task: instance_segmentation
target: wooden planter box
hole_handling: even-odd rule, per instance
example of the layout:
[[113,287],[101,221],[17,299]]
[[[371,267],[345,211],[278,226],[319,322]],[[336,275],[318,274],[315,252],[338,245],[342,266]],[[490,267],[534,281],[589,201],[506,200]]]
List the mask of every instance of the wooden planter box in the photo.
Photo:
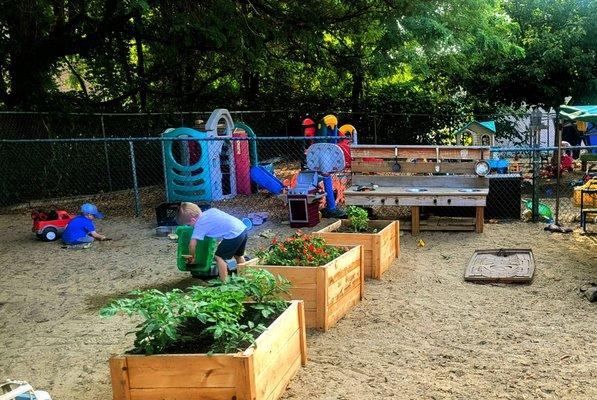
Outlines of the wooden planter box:
[[171,400],[192,399],[213,400],[226,399],[249,400],[274,400],[280,397],[301,365],[305,365],[307,359],[303,301],[292,301],[287,309],[256,339],[256,343],[243,352],[228,354],[184,354],[143,356],[145,355],[126,355],[112,357],[109,361],[114,400]]
[[363,298],[364,282],[363,246],[344,246],[347,250],[344,254],[324,265],[315,267],[305,266],[285,266],[259,265],[256,258],[238,266],[241,273],[247,267],[265,269],[275,275],[279,275],[290,281],[292,286],[288,297],[293,300],[303,300],[305,305],[305,313],[306,327],[327,330],[345,315],[352,308]]
[[332,224],[312,234],[322,237],[330,244],[335,245],[362,245],[364,248],[364,255],[365,277],[370,278],[380,279],[382,275],[392,264],[399,255],[400,249],[400,240],[399,221],[381,220],[375,220],[369,221],[369,227],[378,229],[378,233],[361,233],[335,232],[342,226],[350,226],[350,220],[338,220]]

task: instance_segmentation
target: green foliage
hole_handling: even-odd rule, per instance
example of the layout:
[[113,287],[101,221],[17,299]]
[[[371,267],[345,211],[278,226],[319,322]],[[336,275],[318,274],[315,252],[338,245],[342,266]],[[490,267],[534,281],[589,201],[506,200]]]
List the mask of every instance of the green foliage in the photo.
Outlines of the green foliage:
[[228,353],[242,350],[252,343],[257,335],[265,330],[268,320],[285,310],[286,304],[280,296],[288,291],[289,285],[288,281],[273,276],[267,271],[248,270],[246,275],[238,277],[231,277],[230,284],[219,284],[213,283],[210,287],[196,286],[189,288],[187,293],[177,289],[164,293],[156,289],[138,290],[131,293],[133,297],[115,300],[100,310],[100,316],[107,317],[122,313],[131,316],[135,315],[141,318],[142,322],[136,326],[134,346],[133,352],[144,354],[156,354],[167,353],[170,349],[191,347],[199,343],[211,342],[208,349],[209,353]]
[[271,246],[266,250],[257,251],[256,255],[259,259],[259,263],[263,265],[298,266],[318,266],[323,265],[336,258],[345,252],[343,249],[335,246],[327,245],[325,239],[304,234],[298,230],[293,236],[279,242],[277,239],[273,239]]
[[224,104],[233,109],[286,107],[290,104],[302,111],[332,109],[409,114],[393,122],[401,136],[377,138],[384,143],[443,143],[451,141],[451,127],[459,126],[475,114],[501,105],[538,104],[558,105],[564,96],[572,95],[575,103],[596,101],[597,2],[582,0],[528,0],[520,1],[452,0],[447,2],[382,0],[230,1],[81,0],[76,2],[61,0],[28,2],[7,0],[0,2],[0,54],[0,106],[10,109],[57,109],[69,112],[69,107],[97,111],[165,111],[215,108]]
[[347,213],[349,220],[350,218],[351,226],[352,230],[356,232],[362,232],[367,230],[369,221],[368,214],[366,210],[360,207],[356,206],[347,206]]

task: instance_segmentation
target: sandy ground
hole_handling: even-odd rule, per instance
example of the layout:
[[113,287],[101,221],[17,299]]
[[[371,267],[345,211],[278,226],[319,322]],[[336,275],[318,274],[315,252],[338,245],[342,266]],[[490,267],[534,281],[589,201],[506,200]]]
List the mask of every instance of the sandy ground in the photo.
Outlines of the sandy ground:
[[[401,256],[380,281],[367,280],[364,301],[328,333],[309,332],[309,361],[289,386],[284,399],[472,399],[483,398],[536,399],[597,399],[597,303],[588,303],[578,289],[597,280],[597,239],[576,233],[565,235],[543,232],[543,225],[520,223],[488,225],[484,234],[423,232],[417,239],[407,233],[402,236]],[[107,361],[110,355],[130,348],[132,336],[124,336],[135,324],[123,316],[100,320],[97,310],[110,299],[138,288],[157,287],[163,289],[188,286],[194,281],[174,267],[175,243],[153,236],[152,221],[115,219],[99,222],[98,229],[120,240],[96,244],[88,250],[63,250],[58,243],[40,243],[31,235],[29,215],[0,215],[0,378],[20,378],[50,392],[55,400],[95,400],[112,398]],[[475,248],[526,247],[534,250],[537,270],[534,282],[527,286],[481,285],[463,283],[463,269]],[[269,222],[261,229],[272,229],[281,234],[292,232],[290,228]],[[269,241],[254,234],[250,243],[253,250]],[[425,248],[416,247],[420,237],[426,242]]]

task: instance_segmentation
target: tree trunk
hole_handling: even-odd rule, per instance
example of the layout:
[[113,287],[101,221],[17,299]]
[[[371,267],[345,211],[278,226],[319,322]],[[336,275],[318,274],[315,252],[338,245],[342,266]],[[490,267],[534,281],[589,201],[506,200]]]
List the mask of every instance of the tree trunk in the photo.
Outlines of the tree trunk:
[[137,72],[139,83],[139,94],[141,110],[143,112],[147,112],[147,82],[145,72],[143,45],[140,35],[143,31],[142,19],[140,14],[135,15],[135,39],[137,58]]
[[357,70],[352,73],[353,83],[352,87],[351,100],[351,106],[353,111],[360,111],[361,106],[361,102],[363,94],[364,76],[361,70]]

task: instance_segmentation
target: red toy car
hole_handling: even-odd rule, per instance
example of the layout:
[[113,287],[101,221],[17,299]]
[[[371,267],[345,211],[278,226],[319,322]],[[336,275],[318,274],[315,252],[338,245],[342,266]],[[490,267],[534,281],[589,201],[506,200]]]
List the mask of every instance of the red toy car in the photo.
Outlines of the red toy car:
[[38,238],[44,241],[52,241],[57,239],[59,235],[63,232],[67,225],[75,216],[63,210],[57,210],[48,212],[40,211],[36,211],[31,214],[33,221],[32,231],[36,234]]

